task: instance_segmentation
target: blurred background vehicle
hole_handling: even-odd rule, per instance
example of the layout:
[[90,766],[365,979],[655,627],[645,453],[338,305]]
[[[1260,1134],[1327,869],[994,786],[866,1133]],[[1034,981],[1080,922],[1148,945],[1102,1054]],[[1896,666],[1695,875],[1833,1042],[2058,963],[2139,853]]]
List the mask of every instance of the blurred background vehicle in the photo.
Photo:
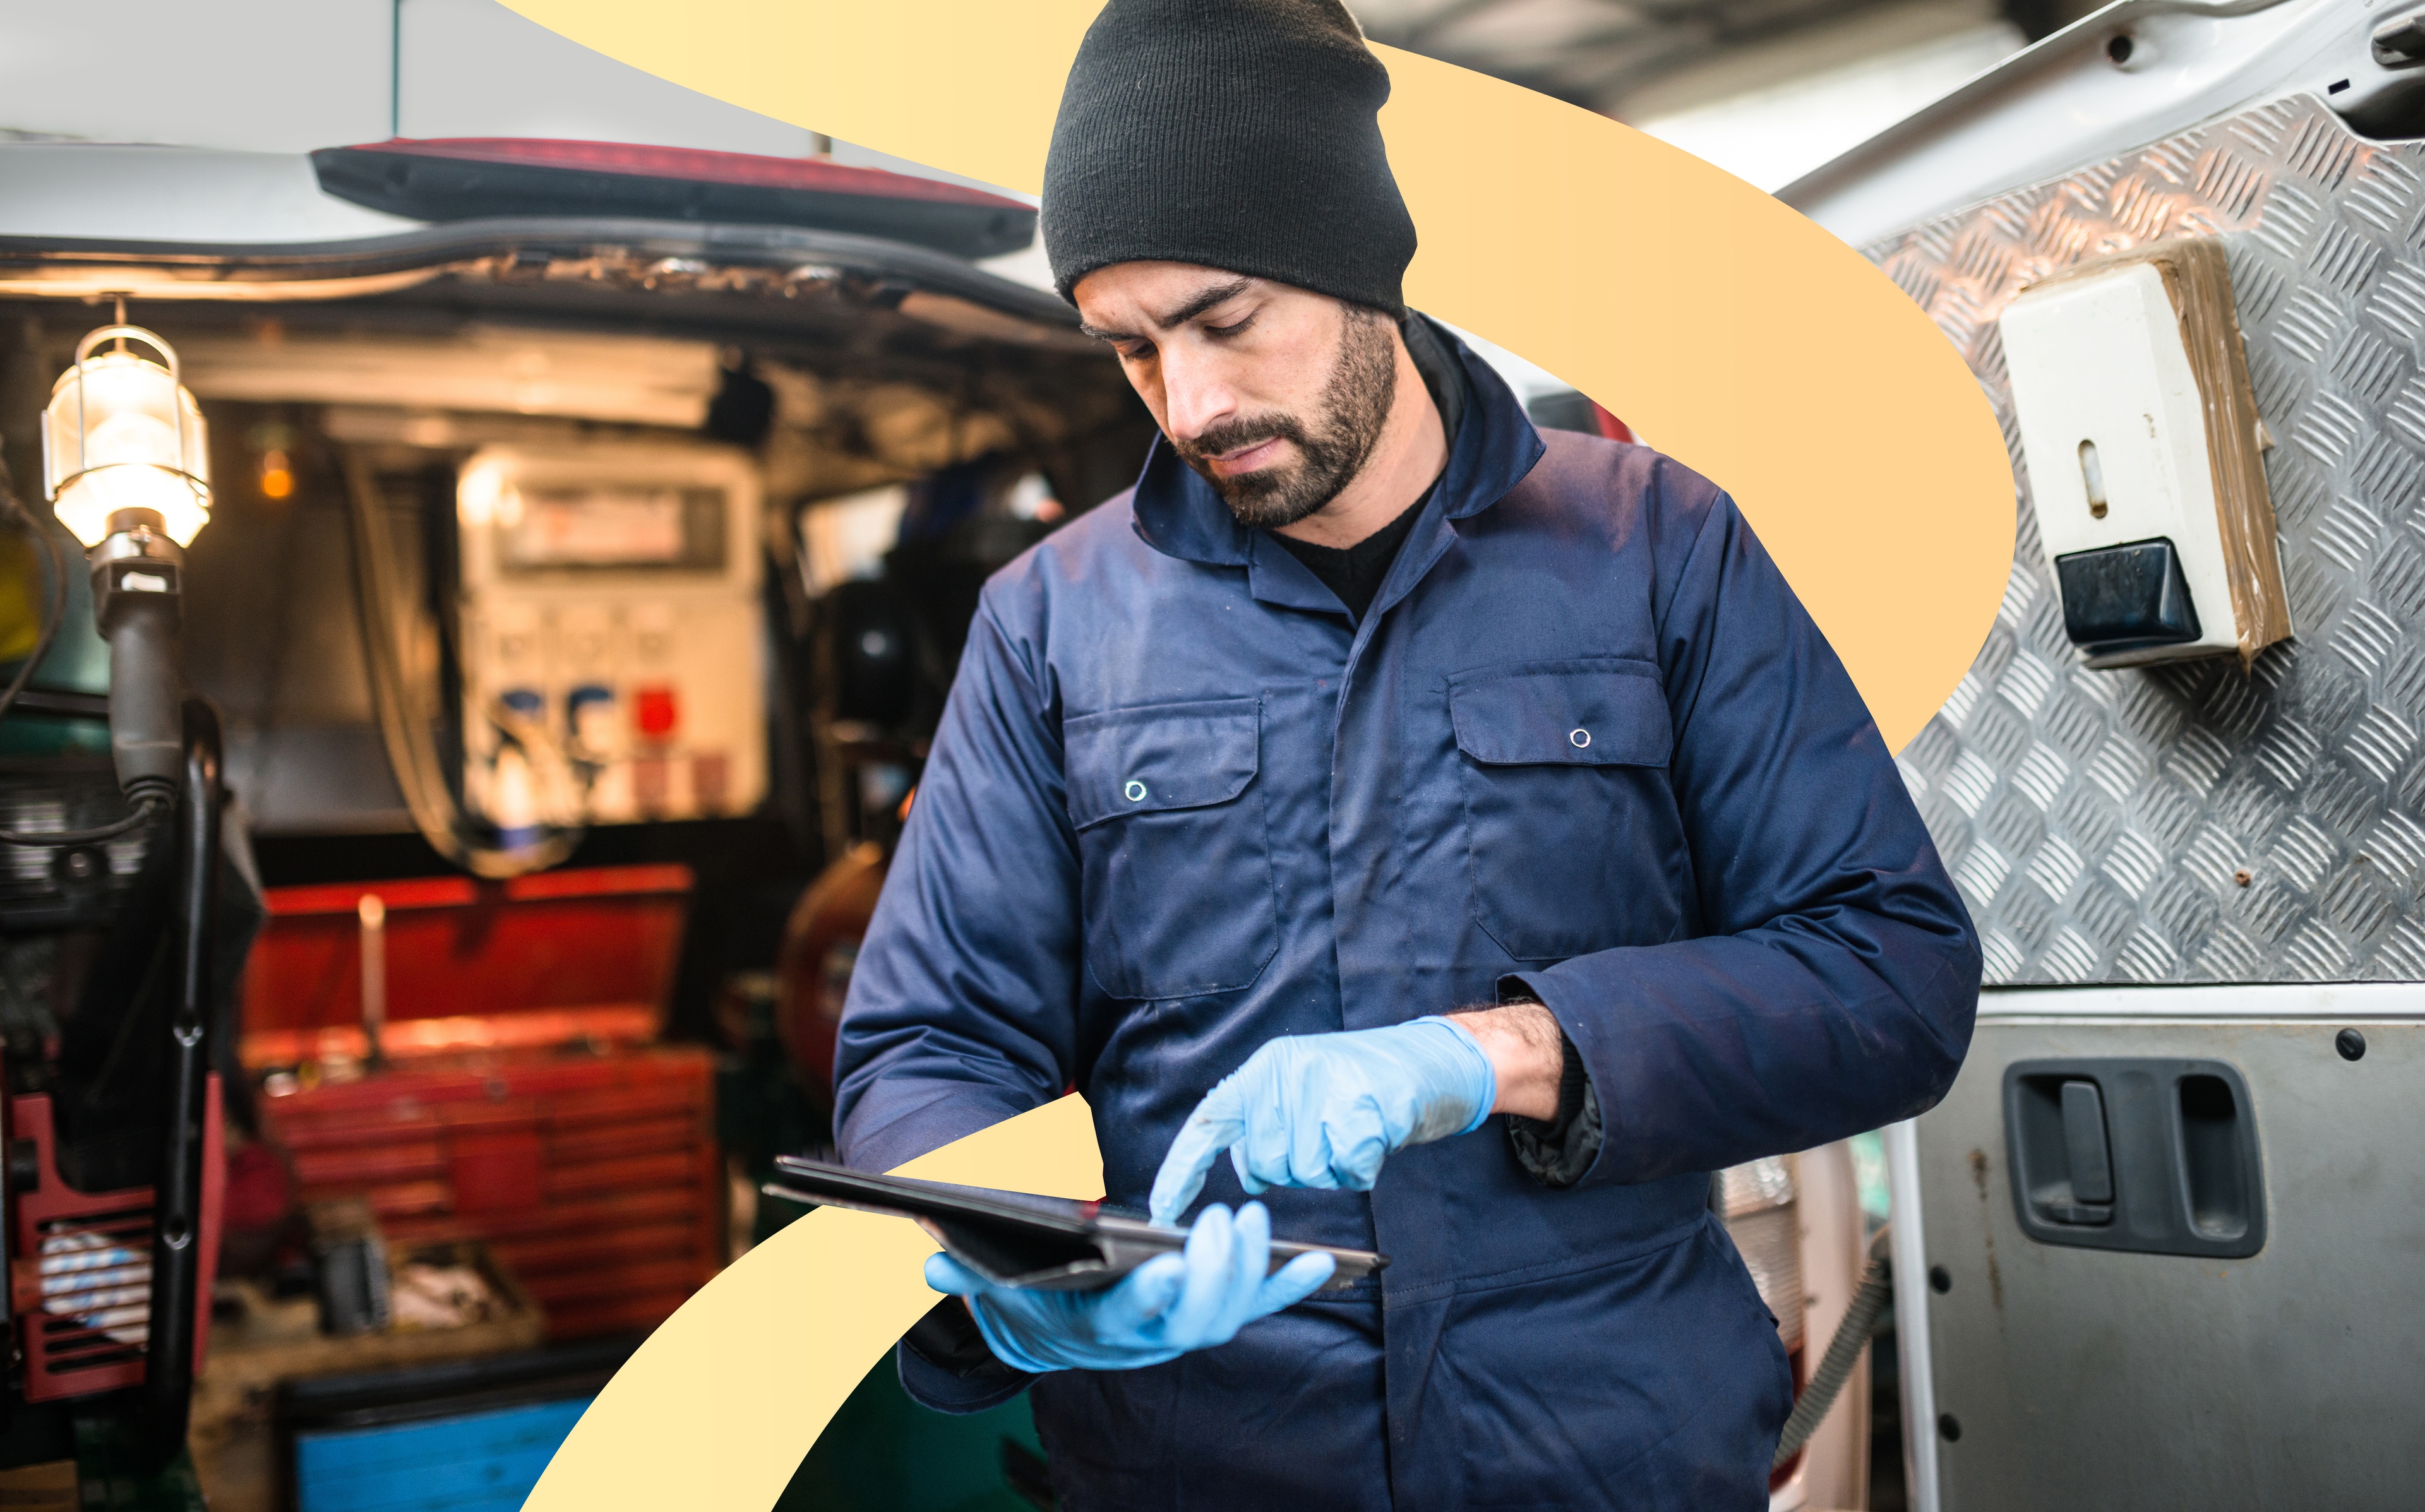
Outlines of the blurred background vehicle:
[[[207,505],[174,560],[185,678],[226,723],[220,832],[230,854],[212,1050],[227,1108],[228,1193],[203,1192],[221,1317],[193,1432],[201,1485],[218,1504],[359,1505],[415,1462],[392,1453],[406,1428],[505,1488],[536,1475],[570,1399],[728,1261],[750,1161],[823,1139],[822,1080],[791,1073],[768,989],[787,914],[824,861],[881,847],[950,677],[976,584],[1083,500],[1116,492],[1144,444],[1142,410],[1059,300],[974,266],[1032,238],[1033,209],[997,195],[828,159],[487,137],[276,154],[64,143],[0,143],[0,327],[9,338],[0,414],[17,479],[45,478],[33,426],[54,390],[100,398],[104,357],[76,360],[91,310],[124,308],[207,422]],[[69,1460],[90,1424],[127,1428],[120,1471],[158,1472],[143,1410],[152,1149],[131,1115],[156,1089],[162,974],[141,967],[183,846],[158,823],[84,842],[11,847],[8,894],[12,1249],[22,1307],[10,1458]],[[81,571],[52,572],[42,542],[21,555],[28,626],[67,597],[55,637],[4,725],[6,827],[36,838],[108,823],[125,809],[110,754],[131,665],[99,642]],[[187,1283],[180,1312],[213,1308],[209,1275]]]

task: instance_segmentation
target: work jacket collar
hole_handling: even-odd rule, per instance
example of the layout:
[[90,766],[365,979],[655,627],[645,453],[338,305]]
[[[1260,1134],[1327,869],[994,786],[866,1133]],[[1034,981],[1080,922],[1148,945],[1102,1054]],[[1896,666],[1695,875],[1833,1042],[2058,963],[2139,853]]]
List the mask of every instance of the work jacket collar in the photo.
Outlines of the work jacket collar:
[[[1537,462],[1546,449],[1518,399],[1494,371],[1440,325],[1417,313],[1409,318],[1427,322],[1437,342],[1450,352],[1464,376],[1467,401],[1453,441],[1450,457],[1425,513],[1437,509],[1446,519],[1458,520],[1479,514],[1506,494]],[[1216,565],[1247,565],[1255,560],[1255,532],[1238,523],[1222,499],[1156,434],[1136,486],[1132,504],[1137,533],[1150,547],[1177,559]],[[1305,607],[1329,607],[1326,590],[1323,601]]]

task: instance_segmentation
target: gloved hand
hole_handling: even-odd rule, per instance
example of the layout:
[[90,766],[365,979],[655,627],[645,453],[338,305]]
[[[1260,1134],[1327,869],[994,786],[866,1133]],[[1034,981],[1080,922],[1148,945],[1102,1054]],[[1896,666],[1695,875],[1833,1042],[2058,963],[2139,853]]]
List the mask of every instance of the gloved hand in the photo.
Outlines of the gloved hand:
[[1279,1038],[1267,1042],[1204,1097],[1177,1136],[1157,1175],[1148,1204],[1155,1222],[1172,1222],[1194,1201],[1215,1156],[1228,1148],[1242,1184],[1250,1194],[1273,1186],[1370,1190],[1387,1155],[1399,1149],[1472,1131],[1486,1120],[1497,1097],[1496,1074],[1488,1058],[1467,1029],[1434,1015],[1384,1028]]
[[1036,1290],[990,1283],[947,1255],[938,1252],[925,1262],[925,1280],[938,1291],[963,1296],[990,1350],[1004,1363],[1032,1375],[1065,1368],[1103,1370],[1134,1368],[1164,1362],[1186,1352],[1226,1343],[1246,1324],[1293,1305],[1323,1286],[1336,1266],[1329,1254],[1298,1255],[1276,1273],[1269,1273],[1269,1217],[1261,1204],[1249,1202],[1233,1218],[1226,1206],[1211,1205],[1197,1218],[1181,1253],[1150,1259],[1106,1290],[1088,1292]]

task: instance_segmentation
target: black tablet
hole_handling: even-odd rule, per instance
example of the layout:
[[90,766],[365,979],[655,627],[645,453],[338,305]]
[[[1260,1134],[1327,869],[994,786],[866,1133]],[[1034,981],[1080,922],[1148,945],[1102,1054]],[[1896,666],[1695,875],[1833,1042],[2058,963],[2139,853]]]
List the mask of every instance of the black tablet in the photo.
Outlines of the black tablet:
[[[926,1230],[957,1262],[997,1284],[1060,1290],[1089,1290],[1107,1286],[1153,1256],[1180,1251],[1187,1233],[1094,1202],[866,1173],[830,1163],[786,1155],[776,1157],[781,1179],[764,1184],[763,1192],[798,1203],[842,1207],[908,1218]],[[1325,1290],[1341,1287],[1385,1267],[1388,1257],[1371,1251],[1275,1239],[1270,1246],[1273,1270],[1298,1255],[1321,1252],[1333,1256],[1337,1267]]]

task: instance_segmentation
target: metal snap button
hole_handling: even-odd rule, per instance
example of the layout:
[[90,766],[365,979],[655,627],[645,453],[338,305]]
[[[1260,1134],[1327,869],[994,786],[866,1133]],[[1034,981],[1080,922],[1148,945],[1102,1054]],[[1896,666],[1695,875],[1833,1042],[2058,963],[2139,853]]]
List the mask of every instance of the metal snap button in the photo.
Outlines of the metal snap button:
[[1580,727],[1571,731],[1568,738],[1572,745],[1579,749],[1588,747],[1592,738],[1588,730]]
[[1132,780],[1125,785],[1124,793],[1127,799],[1132,803],[1143,801],[1148,795],[1148,789],[1141,781]]

